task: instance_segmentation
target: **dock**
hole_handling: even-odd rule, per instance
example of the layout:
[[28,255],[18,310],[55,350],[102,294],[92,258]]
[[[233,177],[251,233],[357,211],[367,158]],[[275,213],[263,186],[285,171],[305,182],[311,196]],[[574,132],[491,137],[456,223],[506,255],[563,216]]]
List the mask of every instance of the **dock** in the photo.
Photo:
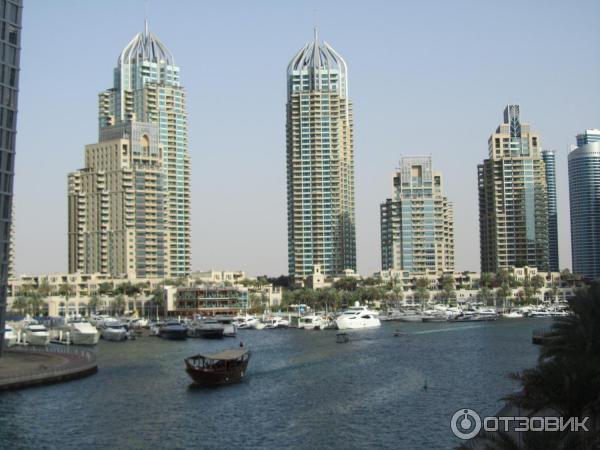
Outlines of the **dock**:
[[42,347],[34,347],[24,346],[16,348],[4,349],[0,362],[0,391],[20,389],[68,381],[91,375],[97,371],[96,357],[93,353],[63,346],[57,347],[52,346]]

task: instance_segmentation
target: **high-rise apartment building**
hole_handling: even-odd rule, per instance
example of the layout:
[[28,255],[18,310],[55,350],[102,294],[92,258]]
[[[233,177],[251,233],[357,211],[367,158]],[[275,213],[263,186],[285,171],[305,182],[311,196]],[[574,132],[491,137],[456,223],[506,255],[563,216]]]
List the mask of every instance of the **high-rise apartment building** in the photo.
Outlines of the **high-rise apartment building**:
[[163,154],[163,180],[165,213],[164,217],[166,234],[166,272],[169,277],[189,275],[191,262],[190,233],[190,164],[188,150],[187,125],[187,117],[184,88],[180,85],[179,70],[170,51],[148,28],[147,23],[144,31],[136,35],[120,54],[114,73],[114,87],[99,94],[99,124],[101,134],[103,128],[129,121],[153,123],[157,126]]
[[504,120],[488,140],[489,156],[478,168],[481,272],[495,272],[499,269],[525,266],[536,267],[541,271],[547,271],[549,266],[548,211],[545,165],[541,155],[540,135],[531,131],[529,124],[521,122],[519,105],[508,105],[504,111]]
[[558,234],[557,199],[556,194],[556,175],[555,152],[552,150],[542,150],[542,157],[545,167],[545,173],[547,188],[548,231],[549,251],[549,270],[553,272],[560,272],[559,259]]
[[328,276],[341,274],[346,269],[356,270],[353,125],[352,106],[348,96],[347,66],[344,60],[329,44],[319,41],[316,30],[314,40],[299,51],[289,64],[287,70],[287,190],[288,220],[288,256],[289,274],[299,280],[311,275],[315,266],[320,266],[324,275]]
[[444,195],[442,173],[432,170],[431,157],[425,156],[401,157],[400,166],[393,178],[393,196],[380,205],[382,270],[395,269],[416,272],[437,271],[435,272],[454,271],[454,230],[452,205]]
[[155,124],[136,122],[121,122],[117,125],[102,127],[99,143],[86,146],[85,168],[69,175],[68,185],[69,213],[69,272],[104,273],[116,278],[164,278],[166,273],[166,245],[164,220],[163,159],[158,128]]
[[600,278],[600,129],[588,129],[584,133],[577,135],[577,146],[568,154],[569,190],[571,229],[572,263],[573,272],[594,279]]
[[0,13],[0,41],[2,45],[2,51],[0,55],[0,197],[0,356],[2,352],[2,343],[4,339],[6,300],[6,292],[8,280],[12,226],[12,203],[17,113],[18,83],[19,85],[22,0],[6,0],[1,2]]

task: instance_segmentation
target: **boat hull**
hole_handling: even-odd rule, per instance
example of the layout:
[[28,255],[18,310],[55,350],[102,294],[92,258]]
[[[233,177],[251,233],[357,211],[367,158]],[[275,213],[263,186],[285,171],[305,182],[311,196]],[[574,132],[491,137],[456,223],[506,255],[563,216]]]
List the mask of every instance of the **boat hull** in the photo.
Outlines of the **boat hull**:
[[167,330],[161,329],[159,332],[159,336],[162,338],[170,340],[185,340],[187,337],[187,331],[186,329],[180,330]]
[[28,345],[41,346],[45,346],[49,344],[50,336],[49,338],[49,333],[32,333],[28,332],[26,335]]
[[349,320],[339,320],[335,322],[339,330],[353,330],[362,329],[377,328],[381,326],[379,319],[364,320],[366,321],[356,320],[351,321]]
[[248,364],[249,360],[248,357],[244,362],[242,362],[233,370],[226,371],[214,370],[209,370],[199,369],[193,366],[186,361],[186,371],[196,386],[213,387],[237,383],[243,380]]
[[114,329],[104,329],[101,334],[103,339],[109,341],[123,341],[127,339],[127,331],[123,329],[116,330]]
[[84,333],[77,331],[73,331],[71,334],[71,340],[74,345],[97,345],[100,336],[98,332],[92,333]]

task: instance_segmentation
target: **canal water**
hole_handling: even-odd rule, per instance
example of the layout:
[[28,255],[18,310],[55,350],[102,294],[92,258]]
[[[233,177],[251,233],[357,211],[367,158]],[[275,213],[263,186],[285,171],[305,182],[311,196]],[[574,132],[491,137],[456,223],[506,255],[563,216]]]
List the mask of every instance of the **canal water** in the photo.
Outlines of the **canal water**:
[[[149,336],[126,342],[101,342],[93,351],[97,352],[99,372],[87,378],[67,383],[0,394],[0,449],[219,449],[242,448],[360,449],[371,448],[412,449],[452,448],[461,443],[450,432],[450,418],[459,408],[471,408],[483,415],[495,414],[503,404],[501,398],[518,387],[508,377],[509,373],[534,365],[539,351],[531,342],[532,329],[549,325],[542,318],[463,324],[435,323],[384,323],[380,329],[352,332],[349,343],[336,343],[335,331],[271,330],[239,330],[237,339],[169,341]],[[206,390],[193,389],[184,368],[183,358],[201,352],[210,352],[239,345],[240,339],[252,352],[246,380],[241,384]],[[392,335],[397,328],[407,333],[399,338]]]

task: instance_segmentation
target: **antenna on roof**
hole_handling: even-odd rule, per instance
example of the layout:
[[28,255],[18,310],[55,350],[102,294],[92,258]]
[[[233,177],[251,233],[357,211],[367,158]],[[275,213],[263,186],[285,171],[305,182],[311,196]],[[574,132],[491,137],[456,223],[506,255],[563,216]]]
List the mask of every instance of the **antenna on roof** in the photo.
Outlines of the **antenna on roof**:
[[314,12],[314,39],[316,43],[318,40],[318,11],[316,7],[313,12]]
[[148,36],[148,0],[145,0],[145,11],[144,28],[144,32],[145,36]]

